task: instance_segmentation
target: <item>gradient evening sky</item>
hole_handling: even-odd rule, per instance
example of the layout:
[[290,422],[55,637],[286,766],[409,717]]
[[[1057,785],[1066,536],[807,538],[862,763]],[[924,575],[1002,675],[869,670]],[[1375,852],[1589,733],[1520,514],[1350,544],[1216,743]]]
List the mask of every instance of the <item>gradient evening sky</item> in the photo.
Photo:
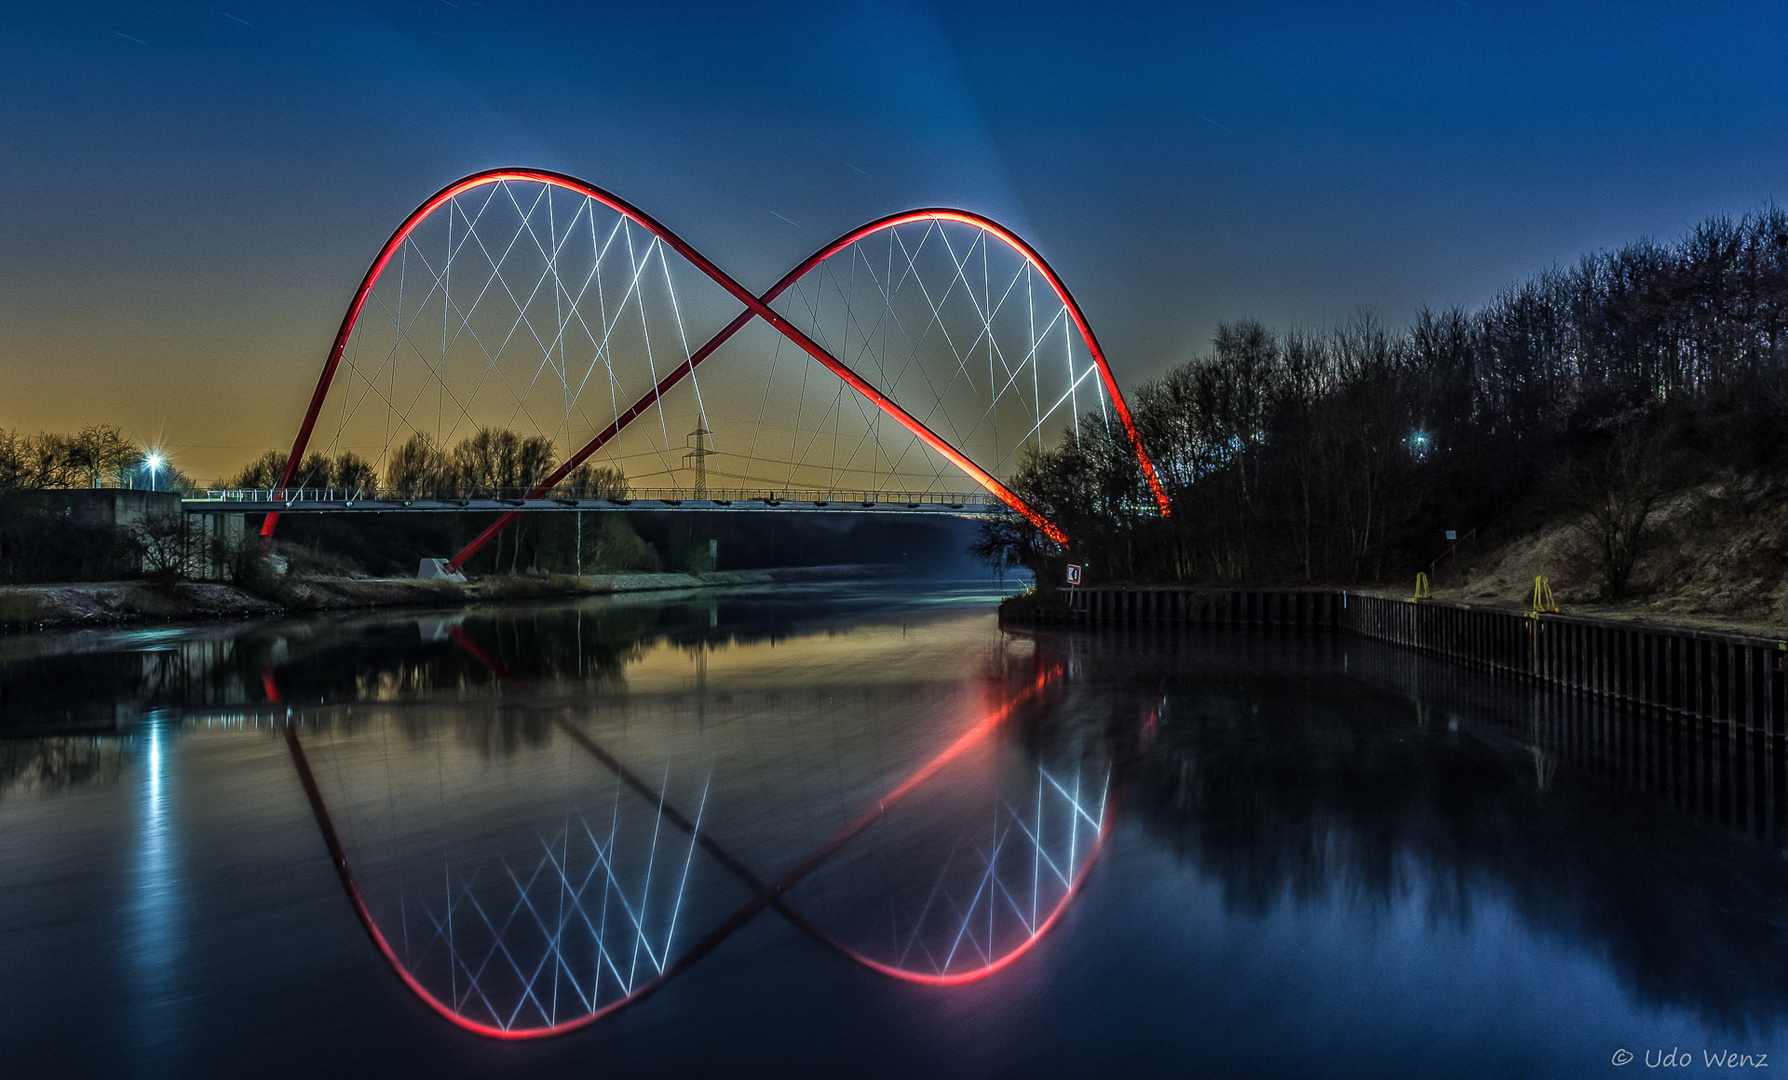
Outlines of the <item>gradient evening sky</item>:
[[1251,315],[1276,325],[1324,326],[1366,306],[1399,323],[1421,306],[1478,305],[1519,277],[1643,235],[1671,238],[1709,214],[1740,214],[1788,191],[1788,16],[1779,4],[1571,6],[1454,0],[1386,6],[843,3],[793,5],[528,5],[491,0],[360,3],[164,2],[160,4],[9,5],[0,29],[0,191],[0,426],[32,431],[108,421],[168,448],[188,474],[206,480],[290,439],[352,290],[389,232],[425,197],[460,175],[504,164],[568,171],[618,193],[665,222],[745,284],[760,290],[821,243],[869,219],[917,205],[957,205],[995,217],[1032,241],[1065,277],[1105,344],[1121,384],[1132,386],[1205,348],[1218,321]]

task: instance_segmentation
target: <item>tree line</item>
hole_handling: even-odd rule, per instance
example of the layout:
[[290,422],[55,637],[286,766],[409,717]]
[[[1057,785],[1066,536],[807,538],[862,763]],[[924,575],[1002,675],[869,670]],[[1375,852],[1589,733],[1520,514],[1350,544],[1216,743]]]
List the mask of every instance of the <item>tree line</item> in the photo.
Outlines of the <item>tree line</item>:
[[[382,488],[415,497],[515,497],[534,488],[554,471],[559,463],[554,442],[542,436],[522,436],[509,429],[482,427],[447,449],[425,432],[416,432],[389,453]],[[369,491],[381,487],[374,465],[351,449],[333,455],[313,453],[304,457],[289,486],[350,492]],[[628,492],[624,471],[586,462],[571,471],[554,489],[593,498],[624,498]],[[270,489],[278,487],[290,454],[271,449],[244,467],[228,484],[241,489]]]
[[[0,428],[0,489],[59,489],[100,487],[107,482],[119,487],[148,486],[147,453],[125,437],[116,425],[98,424],[86,426],[74,433],[44,432],[29,434]],[[156,486],[166,490],[180,489],[192,483],[183,474],[164,464],[155,479]]]
[[1171,500],[1172,514],[1159,517],[1123,433],[1092,424],[1022,463],[1012,488],[1075,538],[1071,552],[1056,551],[1020,518],[1000,518],[985,524],[976,550],[995,563],[1030,566],[1054,581],[1064,561],[1081,561],[1104,580],[1141,579],[1215,583],[1372,582],[1414,574],[1447,548],[1446,532],[1508,533],[1546,511],[1576,515],[1593,549],[1609,593],[1620,594],[1657,498],[1696,471],[1765,469],[1779,465],[1788,436],[1788,214],[1772,204],[1738,219],[1710,218],[1673,243],[1643,240],[1510,285],[1480,309],[1420,310],[1407,326],[1393,329],[1368,312],[1330,329],[1278,331],[1250,319],[1223,324],[1206,351],[1138,389],[1131,399],[1138,428]]

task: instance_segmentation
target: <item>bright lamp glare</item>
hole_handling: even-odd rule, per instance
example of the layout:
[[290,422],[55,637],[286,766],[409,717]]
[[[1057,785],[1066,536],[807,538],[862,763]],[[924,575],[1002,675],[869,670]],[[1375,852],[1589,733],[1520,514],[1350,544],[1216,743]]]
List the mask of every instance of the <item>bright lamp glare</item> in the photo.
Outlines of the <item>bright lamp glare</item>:
[[146,461],[150,469],[159,469],[162,463],[162,458],[158,455],[151,454]]

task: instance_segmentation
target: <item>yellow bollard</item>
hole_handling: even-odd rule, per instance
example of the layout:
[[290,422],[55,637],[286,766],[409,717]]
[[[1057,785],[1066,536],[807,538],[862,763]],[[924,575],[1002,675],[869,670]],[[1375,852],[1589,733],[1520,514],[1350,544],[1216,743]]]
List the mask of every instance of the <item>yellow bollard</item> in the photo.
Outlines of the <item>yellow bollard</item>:
[[1431,593],[1429,580],[1427,574],[1419,572],[1417,576],[1415,595],[1409,598],[1409,602],[1431,599]]
[[1548,579],[1543,575],[1535,577],[1532,605],[1529,616],[1534,617],[1546,613],[1559,613],[1560,610],[1556,603]]

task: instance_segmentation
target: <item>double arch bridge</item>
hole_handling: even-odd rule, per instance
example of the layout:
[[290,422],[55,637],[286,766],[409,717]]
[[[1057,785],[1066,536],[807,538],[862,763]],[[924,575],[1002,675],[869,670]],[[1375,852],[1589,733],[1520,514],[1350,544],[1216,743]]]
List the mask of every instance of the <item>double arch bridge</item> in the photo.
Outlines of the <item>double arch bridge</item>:
[[1007,485],[1025,455],[1098,424],[1129,443],[1161,514],[1169,503],[1092,328],[1060,277],[1031,245],[986,216],[950,208],[919,209],[875,220],[824,245],[760,294],[750,291],[663,224],[600,187],[568,175],[532,169],[495,169],[456,180],[420,205],[387,240],[352,296],[277,482],[268,490],[212,493],[187,509],[239,513],[264,503],[263,539],[271,541],[281,513],[303,511],[499,510],[501,516],[446,563],[454,571],[525,511],[540,509],[830,509],[962,513],[1009,507],[1061,544],[1069,537]]

